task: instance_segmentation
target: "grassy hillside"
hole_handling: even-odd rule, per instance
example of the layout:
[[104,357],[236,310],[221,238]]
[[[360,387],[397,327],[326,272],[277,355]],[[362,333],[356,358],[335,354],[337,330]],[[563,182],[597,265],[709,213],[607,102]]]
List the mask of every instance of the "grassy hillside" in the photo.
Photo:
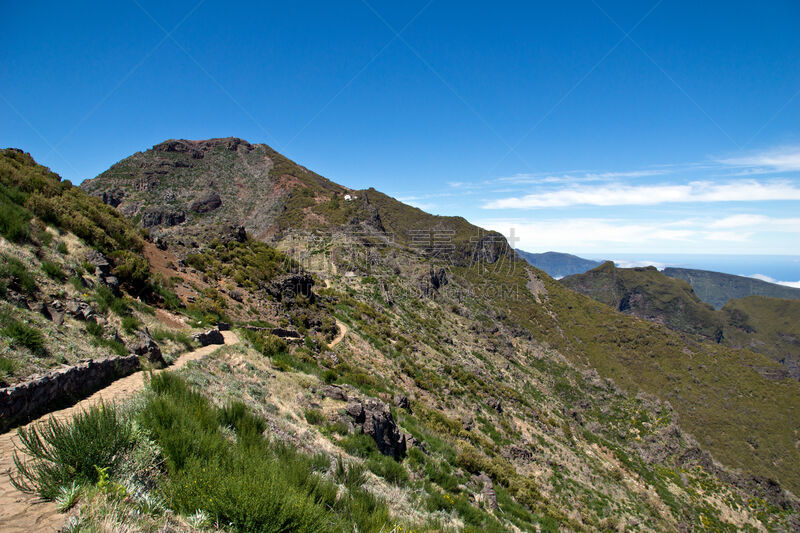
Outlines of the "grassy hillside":
[[667,276],[683,280],[689,283],[699,298],[719,309],[730,299],[744,298],[752,295],[756,295],[777,298],[800,299],[800,289],[775,284],[752,278],[702,270],[676,268],[668,267],[662,272]]
[[575,275],[559,280],[563,285],[623,312],[666,325],[672,329],[700,335],[708,339],[717,339],[720,335],[722,323],[711,306],[701,301],[694,293],[688,283],[664,276],[654,267],[644,267],[629,269],[619,269],[610,261],[584,274]]
[[[795,491],[798,487],[795,409],[800,403],[797,381],[767,381],[753,367],[778,366],[762,356],[682,337],[666,328],[618,312],[569,290],[514,256],[504,240],[457,219],[427,215],[375,191],[351,191],[359,199],[335,201],[322,185],[314,190],[314,204],[283,211],[303,215],[273,234],[275,247],[251,238],[232,238],[220,219],[215,240],[202,241],[191,255],[176,242],[196,238],[197,225],[190,221],[168,227],[173,244],[156,252],[149,242],[144,244],[150,263],[198,315],[229,319],[243,342],[224,348],[161,379],[117,410],[90,415],[103,424],[76,419],[66,427],[82,436],[77,447],[56,438],[52,446],[91,460],[55,462],[60,476],[38,479],[35,474],[53,463],[44,458],[21,479],[31,491],[80,505],[72,528],[119,528],[271,531],[277,523],[289,530],[366,531],[593,531],[634,529],[648,531],[796,529],[800,502],[760,476],[769,476]],[[447,247],[421,246],[418,237],[385,238],[414,231],[452,231]],[[314,294],[291,295],[293,283],[308,279],[305,269],[314,270]],[[97,455],[93,445],[117,434],[115,454]],[[299,333],[297,342],[276,337],[275,326]],[[395,451],[402,436],[406,452],[388,453],[387,438]],[[186,182],[186,197],[199,188]],[[242,224],[248,219],[229,218],[225,223]],[[323,219],[317,235],[307,232]],[[273,194],[255,189],[253,196]]]
[[725,329],[726,344],[736,347],[748,348],[766,354],[772,359],[783,364],[794,379],[800,380],[800,301],[759,296],[752,296],[745,298],[729,300],[721,310],[727,316],[730,326]]
[[730,300],[719,312],[700,300],[685,281],[666,276],[652,267],[628,269],[619,269],[608,263],[587,273],[566,278],[560,281],[566,286],[626,313],[664,325],[676,331],[695,335],[734,348],[745,348],[763,354],[785,367],[775,375],[763,367],[756,367],[776,380],[788,376],[799,380],[800,346],[795,325],[800,321],[800,306],[797,301],[759,296]]

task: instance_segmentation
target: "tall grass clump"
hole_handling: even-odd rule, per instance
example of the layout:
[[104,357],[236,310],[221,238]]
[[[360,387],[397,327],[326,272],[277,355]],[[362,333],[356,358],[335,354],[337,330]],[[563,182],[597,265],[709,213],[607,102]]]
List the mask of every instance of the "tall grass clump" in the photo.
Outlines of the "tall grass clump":
[[20,442],[19,450],[14,452],[13,459],[17,472],[11,478],[12,484],[21,491],[40,495],[43,499],[52,500],[58,496],[63,487],[69,486],[74,482],[81,484],[97,482],[99,468],[116,467],[120,455],[133,441],[132,427],[118,413],[114,407],[100,404],[76,414],[70,422],[64,422],[52,417],[43,422],[27,427],[20,428],[18,434]]
[[[160,484],[161,493],[172,509],[188,517],[200,511],[216,522],[228,524],[236,532],[277,532],[282,531],[317,532],[350,530],[379,531],[389,520],[387,505],[356,486],[344,496],[338,495],[338,487],[318,474],[320,459],[304,455],[294,448],[264,437],[266,422],[239,401],[217,408],[201,393],[191,388],[179,376],[166,372],[151,377],[150,386],[153,394],[136,419],[154,440],[162,452],[167,472]],[[231,431],[235,435],[234,444],[230,439]]]
[[0,334],[9,337],[13,346],[17,347],[22,346],[27,348],[36,355],[41,356],[45,356],[47,352],[44,345],[44,337],[39,330],[7,315],[1,317],[6,325],[0,329]]

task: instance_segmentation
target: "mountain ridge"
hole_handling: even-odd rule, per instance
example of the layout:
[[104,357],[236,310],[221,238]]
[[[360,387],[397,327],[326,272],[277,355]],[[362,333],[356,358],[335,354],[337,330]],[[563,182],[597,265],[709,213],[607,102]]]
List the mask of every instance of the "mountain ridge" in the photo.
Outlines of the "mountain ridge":
[[[269,425],[269,435],[301,451],[343,455],[347,463],[363,461],[371,473],[367,489],[350,486],[347,495],[367,490],[381,502],[374,516],[414,516],[417,528],[482,531],[636,528],[652,531],[677,531],[719,524],[730,529],[759,523],[791,528],[799,503],[770,479],[795,487],[791,410],[800,396],[796,383],[767,381],[752,367],[779,367],[762,356],[681,337],[668,329],[615,312],[560,285],[543,272],[515,258],[503,236],[468,225],[461,219],[430,216],[374,191],[346,191],[313,180],[287,161],[277,183],[289,186],[276,192],[270,171],[247,174],[252,196],[271,195],[273,210],[262,217],[239,206],[221,212],[238,195],[214,188],[220,199],[200,197],[256,149],[214,142],[199,160],[216,162],[189,176],[195,145],[137,155],[102,182],[87,185],[97,197],[114,203],[117,184],[124,193],[118,205],[140,226],[170,188],[153,186],[176,181],[175,207],[188,211],[197,199],[204,200],[181,221],[149,215],[143,251],[156,276],[169,282],[183,302],[177,311],[192,319],[231,323],[244,342],[180,371],[181,378],[218,402],[241,401]],[[369,449],[376,443],[353,427],[364,413],[341,398],[353,398],[385,423],[394,422],[408,444],[408,456],[400,462]],[[338,322],[347,325],[347,334],[332,348]],[[272,333],[292,332],[294,341],[283,341]],[[145,321],[149,315],[132,308],[133,317]],[[26,257],[52,253],[26,249]],[[257,225],[274,230],[256,236]],[[326,480],[336,478],[329,469],[321,474]],[[184,474],[170,469],[167,479]],[[64,269],[78,260],[69,255]]]
[[667,276],[686,281],[690,284],[699,298],[718,309],[722,308],[729,299],[742,298],[749,296],[764,296],[778,298],[800,299],[800,289],[785,286],[753,278],[699,269],[668,267],[662,271]]

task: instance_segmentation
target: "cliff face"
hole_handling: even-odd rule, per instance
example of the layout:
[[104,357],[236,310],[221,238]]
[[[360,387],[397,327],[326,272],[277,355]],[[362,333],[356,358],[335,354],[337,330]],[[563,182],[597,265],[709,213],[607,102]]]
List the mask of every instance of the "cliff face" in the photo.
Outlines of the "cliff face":
[[775,284],[752,278],[704,270],[676,268],[669,267],[663,270],[663,274],[672,278],[683,280],[689,283],[699,298],[720,310],[729,299],[745,298],[749,296],[765,296],[775,298],[800,299],[800,289]]

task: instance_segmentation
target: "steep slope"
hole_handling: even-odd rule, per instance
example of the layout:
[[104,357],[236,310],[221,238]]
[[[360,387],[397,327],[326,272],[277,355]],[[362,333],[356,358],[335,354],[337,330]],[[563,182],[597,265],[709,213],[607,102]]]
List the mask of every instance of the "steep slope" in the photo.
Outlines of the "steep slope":
[[662,272],[667,276],[688,282],[701,300],[710,304],[719,310],[729,299],[744,298],[753,295],[777,298],[800,299],[800,289],[775,284],[752,278],[702,270],[667,267]]
[[785,366],[790,376],[800,381],[800,301],[759,296],[750,296],[745,298],[729,300],[721,310],[726,315],[729,326],[725,328],[725,343],[734,347],[748,348],[766,355]]
[[789,376],[799,380],[800,347],[796,325],[800,319],[800,305],[797,301],[759,296],[729,300],[721,310],[714,310],[710,305],[700,301],[685,281],[666,276],[653,267],[626,269],[617,268],[610,262],[587,273],[562,279],[561,284],[626,313],[664,325],[676,331],[695,335],[735,348],[746,348],[763,354],[785,366],[784,370],[773,375],[771,370],[761,369],[776,380]]
[[514,250],[524,259],[533,266],[545,272],[549,275],[557,279],[576,274],[580,274],[597,267],[601,265],[603,261],[597,261],[586,259],[570,254],[555,252],[533,253],[518,249]]

